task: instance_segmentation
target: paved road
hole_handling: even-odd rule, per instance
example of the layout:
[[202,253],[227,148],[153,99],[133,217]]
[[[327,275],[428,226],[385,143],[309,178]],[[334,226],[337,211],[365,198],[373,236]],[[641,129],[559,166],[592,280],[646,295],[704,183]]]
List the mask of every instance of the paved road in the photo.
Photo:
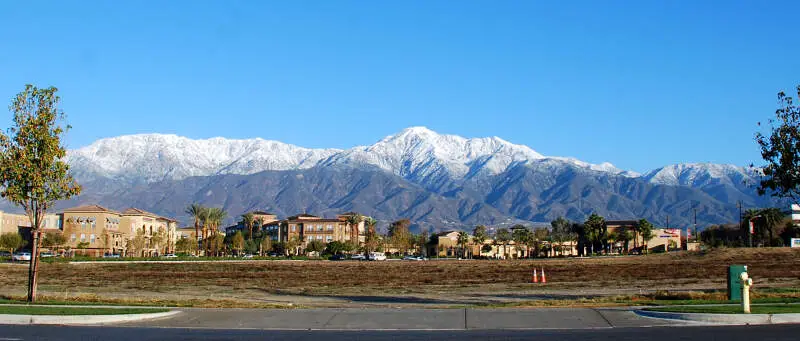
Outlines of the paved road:
[[172,341],[189,340],[323,340],[327,341],[380,340],[432,340],[449,339],[462,341],[492,339],[554,341],[574,340],[589,341],[673,341],[677,340],[774,341],[796,341],[800,332],[800,325],[770,325],[768,326],[731,326],[727,327],[693,326],[677,328],[671,327],[644,327],[565,330],[519,330],[515,331],[493,330],[429,331],[287,331],[160,328],[100,327],[15,326],[0,326],[0,340],[104,340],[127,341],[168,340]]
[[171,318],[130,323],[124,326],[149,327],[236,329],[311,330],[459,330],[482,329],[581,329],[673,325],[686,323],[641,317],[625,309],[553,308],[543,309],[299,309],[295,310],[265,309],[185,309],[182,313]]

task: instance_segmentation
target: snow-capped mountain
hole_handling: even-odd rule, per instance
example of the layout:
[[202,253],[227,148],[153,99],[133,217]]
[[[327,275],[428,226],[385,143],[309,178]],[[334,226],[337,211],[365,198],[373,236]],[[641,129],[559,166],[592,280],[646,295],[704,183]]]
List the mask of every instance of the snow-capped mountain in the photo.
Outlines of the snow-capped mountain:
[[724,184],[736,186],[744,185],[743,184],[754,177],[754,173],[747,168],[726,164],[698,163],[685,163],[665,166],[651,171],[641,176],[648,181],[655,184],[676,185],[698,187],[715,184]]
[[546,157],[523,145],[514,144],[497,137],[479,138],[466,138],[454,135],[439,134],[424,127],[412,127],[385,138],[370,146],[359,146],[347,150],[327,149],[308,149],[280,142],[260,139],[239,140],[219,138],[194,140],[174,135],[154,134],[131,135],[98,140],[91,145],[68,152],[68,161],[78,177],[102,176],[107,178],[149,182],[167,179],[178,180],[193,176],[207,176],[223,174],[251,174],[269,170],[307,169],[316,166],[374,166],[413,181],[441,177],[458,180],[479,175],[488,176],[501,173],[514,163],[547,161],[559,165],[563,162],[588,170],[631,176],[638,174],[621,170],[608,163],[595,165],[572,158]]
[[[325,215],[354,210],[388,221],[402,217],[409,218],[422,228],[458,228],[478,224],[504,224],[516,222],[547,222],[560,216],[579,222],[594,211],[610,219],[648,218],[658,225],[669,215],[671,224],[690,223],[696,210],[699,223],[725,223],[735,220],[737,201],[748,207],[781,206],[771,198],[758,196],[751,185],[757,178],[752,171],[741,167],[706,163],[669,165],[643,174],[617,169],[611,163],[591,164],[574,158],[543,155],[526,146],[512,143],[497,137],[469,138],[438,133],[423,127],[410,127],[370,145],[345,149],[310,149],[260,138],[243,140],[217,138],[198,140],[172,135],[152,134],[123,136],[99,140],[85,147],[69,151],[67,157],[73,173],[85,189],[80,196],[59,204],[61,208],[82,204],[103,203],[113,208],[137,207],[164,215],[187,219],[183,212],[186,204],[192,202],[224,207],[234,217],[251,209],[269,210],[285,216],[300,212],[312,212]],[[0,209],[12,209],[7,203],[0,203]]]
[[338,152],[336,149],[309,149],[279,142],[260,139],[234,140],[219,138],[200,140],[194,140],[174,135],[156,134],[143,134],[116,137],[99,140],[86,147],[68,151],[67,160],[76,176],[85,178],[96,176],[132,181],[140,180],[150,182],[167,179],[178,180],[192,176],[207,176],[221,174],[251,174],[267,170],[307,169],[314,166],[320,161]]

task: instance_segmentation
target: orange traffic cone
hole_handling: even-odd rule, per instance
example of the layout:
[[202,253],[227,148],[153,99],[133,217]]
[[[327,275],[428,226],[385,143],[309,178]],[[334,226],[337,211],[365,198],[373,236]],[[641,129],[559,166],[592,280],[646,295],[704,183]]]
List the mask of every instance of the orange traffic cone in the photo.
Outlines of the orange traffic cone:
[[541,283],[546,283],[546,278],[544,269],[542,267],[541,274]]
[[532,283],[538,283],[537,271],[534,267],[532,279]]

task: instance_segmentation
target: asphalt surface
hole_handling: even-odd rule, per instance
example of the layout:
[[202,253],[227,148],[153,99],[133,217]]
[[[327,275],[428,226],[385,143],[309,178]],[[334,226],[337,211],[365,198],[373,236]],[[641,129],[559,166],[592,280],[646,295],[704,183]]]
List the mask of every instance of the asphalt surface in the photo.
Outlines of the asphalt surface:
[[6,341],[39,340],[113,340],[117,341],[132,340],[138,341],[157,340],[302,340],[348,341],[359,340],[473,340],[495,339],[514,340],[571,340],[592,341],[596,340],[621,341],[673,341],[677,340],[772,341],[797,340],[800,333],[800,325],[769,325],[767,326],[702,326],[668,327],[647,327],[584,329],[515,330],[407,331],[300,331],[197,329],[167,328],[97,327],[23,326],[0,326],[0,340]]

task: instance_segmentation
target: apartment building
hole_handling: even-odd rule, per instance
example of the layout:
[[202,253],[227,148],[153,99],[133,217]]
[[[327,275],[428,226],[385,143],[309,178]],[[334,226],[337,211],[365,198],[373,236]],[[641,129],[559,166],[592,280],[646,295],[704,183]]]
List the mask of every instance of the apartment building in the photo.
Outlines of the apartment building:
[[[253,231],[258,231],[256,230],[262,229],[266,226],[275,227],[279,222],[279,220],[275,214],[270,213],[262,211],[254,211],[249,213],[253,215],[254,221],[253,227]],[[244,225],[244,224],[241,220],[233,225],[229,226],[225,228],[225,236],[231,236],[235,234],[240,231],[244,233],[249,233],[249,227]],[[262,226],[258,226],[260,221]]]
[[122,231],[132,239],[139,238],[143,239],[142,245],[134,245],[137,250],[131,250],[145,257],[155,256],[166,253],[173,253],[175,244],[177,240],[177,220],[164,217],[136,208],[130,208],[122,212],[123,222]]
[[[26,248],[30,247],[32,242],[31,227],[32,225],[27,215],[0,211],[0,234],[7,233],[17,233],[21,235],[26,242]],[[61,230],[62,226],[62,222],[60,214],[46,214],[43,219],[41,232],[44,233]]]
[[61,213],[64,223],[63,232],[68,242],[63,248],[74,250],[80,254],[95,256],[100,256],[106,253],[113,253],[124,254],[128,235],[121,227],[122,219],[122,213],[97,205],[86,205],[66,209]]

